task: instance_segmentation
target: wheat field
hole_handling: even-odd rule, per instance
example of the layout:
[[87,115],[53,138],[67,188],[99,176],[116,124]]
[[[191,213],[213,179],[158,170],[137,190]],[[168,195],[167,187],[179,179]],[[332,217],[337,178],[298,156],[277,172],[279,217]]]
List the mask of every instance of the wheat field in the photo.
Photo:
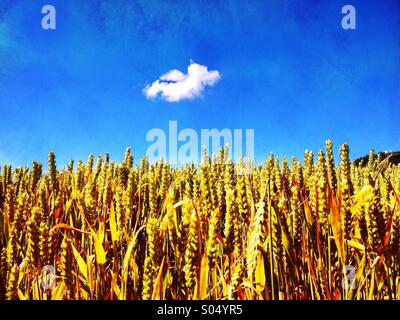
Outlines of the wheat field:
[[243,161],[234,164],[228,158],[227,147],[211,157],[204,149],[201,164],[176,168],[163,161],[150,165],[147,158],[142,158],[136,165],[129,147],[120,163],[111,162],[108,154],[75,163],[71,161],[65,169],[57,169],[54,152],[49,153],[47,170],[35,160],[30,167],[16,168],[6,165],[1,169],[0,196],[0,299],[43,300],[75,299],[114,300],[161,299],[236,299],[297,300],[400,299],[400,197],[400,166],[378,156],[371,150],[367,164],[350,162],[348,144],[339,147],[340,163],[334,164],[332,141],[327,140],[325,151],[306,151],[303,160],[280,158],[271,154],[262,166]]

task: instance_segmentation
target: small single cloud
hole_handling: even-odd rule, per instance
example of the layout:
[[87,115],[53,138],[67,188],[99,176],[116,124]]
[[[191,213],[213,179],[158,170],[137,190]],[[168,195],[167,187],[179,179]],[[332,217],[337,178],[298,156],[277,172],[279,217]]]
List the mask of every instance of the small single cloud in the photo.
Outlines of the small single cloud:
[[207,66],[198,64],[191,61],[191,62],[187,70],[187,75],[178,70],[174,69],[169,71],[160,77],[160,79],[155,81],[150,85],[146,86],[143,91],[147,98],[151,99],[155,98],[160,94],[162,98],[169,102],[177,102],[186,99],[192,99],[201,96],[202,93],[206,86],[213,86],[221,78],[220,74],[217,70],[209,71],[208,70]]

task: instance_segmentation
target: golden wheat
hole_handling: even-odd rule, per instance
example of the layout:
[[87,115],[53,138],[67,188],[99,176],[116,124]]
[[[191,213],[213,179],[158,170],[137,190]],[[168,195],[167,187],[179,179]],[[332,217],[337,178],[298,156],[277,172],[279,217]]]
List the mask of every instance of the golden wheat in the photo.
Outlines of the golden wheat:
[[[175,168],[162,160],[151,165],[146,157],[136,166],[129,147],[120,163],[110,162],[109,155],[99,156],[95,164],[91,154],[86,162],[78,161],[75,169],[72,160],[64,170],[57,168],[55,153],[49,152],[47,172],[43,172],[42,165],[34,160],[32,167],[14,168],[6,164],[0,172],[0,299],[309,299],[400,299],[400,167],[380,158],[371,149],[367,163],[350,162],[349,145],[343,144],[339,148],[340,164],[335,166],[332,140],[327,140],[325,153],[319,149],[315,163],[313,151],[305,151],[304,165],[294,157],[290,165],[286,158],[279,159],[270,154],[264,166],[255,166],[242,160],[235,164],[228,158],[228,149],[221,148],[219,154],[209,156],[203,147],[201,164]],[[53,287],[41,285],[47,265],[55,269]],[[349,279],[342,269],[350,266],[357,270],[355,279]],[[342,285],[351,280],[353,286]]]

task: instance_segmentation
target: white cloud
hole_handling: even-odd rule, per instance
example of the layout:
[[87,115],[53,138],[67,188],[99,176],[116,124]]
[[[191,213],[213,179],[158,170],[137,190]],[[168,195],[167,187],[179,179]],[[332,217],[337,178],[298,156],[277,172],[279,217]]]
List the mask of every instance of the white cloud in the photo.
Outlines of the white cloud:
[[220,74],[217,70],[209,71],[206,66],[191,62],[187,70],[187,75],[178,70],[174,69],[169,71],[160,77],[160,79],[155,81],[150,85],[148,85],[142,90],[148,99],[155,98],[160,94],[162,98],[169,102],[177,102],[186,99],[192,99],[201,96],[202,93],[206,86],[212,86],[221,78]]

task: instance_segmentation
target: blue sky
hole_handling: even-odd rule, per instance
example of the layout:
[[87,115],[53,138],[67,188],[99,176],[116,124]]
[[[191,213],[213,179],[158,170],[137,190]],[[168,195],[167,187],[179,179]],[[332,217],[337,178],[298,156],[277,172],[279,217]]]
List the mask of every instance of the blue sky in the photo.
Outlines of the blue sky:
[[[70,159],[85,159],[89,153],[97,154],[109,152],[114,160],[121,160],[126,146],[131,146],[137,159],[143,155],[150,143],[145,141],[146,133],[153,128],[167,129],[169,120],[177,120],[179,129],[192,128],[199,132],[203,128],[253,128],[255,132],[255,161],[263,161],[271,150],[280,155],[302,157],[304,149],[319,150],[327,138],[333,138],[336,148],[343,142],[349,142],[353,158],[366,154],[371,147],[377,150],[400,150],[400,5],[399,1],[313,1],[309,0],[277,1],[126,1],[116,0],[66,1],[48,0],[44,1],[2,0],[0,6],[0,163],[28,164],[35,159],[45,162],[49,150],[55,150],[59,164],[63,165]],[[171,103],[162,99],[147,99],[142,89],[170,70],[177,69],[185,73],[191,60],[220,73],[221,78],[215,85],[207,87],[200,98]],[[41,26],[41,7],[46,4],[53,4],[57,11],[57,30],[43,30]],[[343,30],[341,26],[341,7],[350,3],[356,8],[357,30]]]

